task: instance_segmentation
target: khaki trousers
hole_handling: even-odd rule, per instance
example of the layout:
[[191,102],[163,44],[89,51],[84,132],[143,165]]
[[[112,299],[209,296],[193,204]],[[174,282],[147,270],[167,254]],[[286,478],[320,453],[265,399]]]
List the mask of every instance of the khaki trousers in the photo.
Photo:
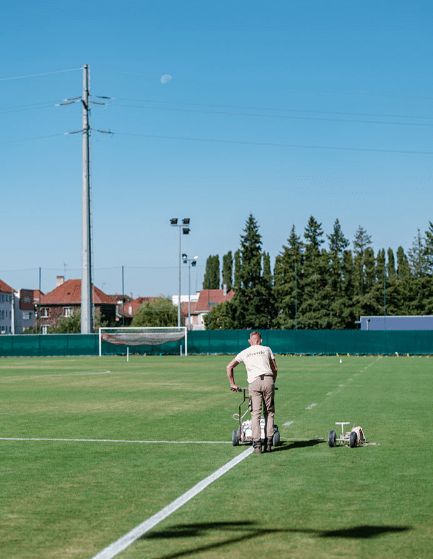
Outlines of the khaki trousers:
[[261,441],[261,436],[260,421],[263,402],[263,413],[265,420],[265,436],[272,439],[274,432],[274,416],[275,412],[274,397],[274,388],[275,384],[272,376],[268,375],[262,375],[249,384],[249,408],[252,417],[251,420],[253,441]]

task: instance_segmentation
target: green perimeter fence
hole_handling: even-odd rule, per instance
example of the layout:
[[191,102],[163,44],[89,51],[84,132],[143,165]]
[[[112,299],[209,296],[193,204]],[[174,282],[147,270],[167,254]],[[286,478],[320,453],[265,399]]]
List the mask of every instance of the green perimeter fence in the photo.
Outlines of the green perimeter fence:
[[[372,331],[346,330],[270,330],[261,332],[264,345],[270,346],[275,354],[433,354],[433,331]],[[0,357],[25,356],[66,356],[99,355],[99,339],[98,334],[83,335],[79,334],[55,334],[51,335],[0,335]],[[211,331],[192,331],[188,333],[188,354],[236,354],[248,346],[249,330]],[[145,345],[130,347],[130,353],[151,354],[180,354],[179,342],[169,342],[160,346]],[[104,341],[102,347],[102,354],[126,354],[126,346],[110,344]],[[185,351],[183,339],[181,352]]]

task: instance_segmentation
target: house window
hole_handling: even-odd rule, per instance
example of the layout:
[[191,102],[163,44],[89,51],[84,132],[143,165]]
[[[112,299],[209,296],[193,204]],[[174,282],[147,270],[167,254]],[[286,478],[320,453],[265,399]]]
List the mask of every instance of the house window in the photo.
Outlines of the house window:
[[48,327],[49,326],[46,325],[42,326],[42,334],[44,334],[44,335],[48,333]]
[[41,312],[41,316],[44,317],[49,317],[49,308],[43,307],[45,308],[42,308]]
[[69,317],[72,316],[73,312],[73,309],[69,307],[65,307],[64,310],[64,315],[65,317]]
[[32,313],[29,311],[25,312],[23,312],[22,317],[23,320],[31,320],[32,317]]

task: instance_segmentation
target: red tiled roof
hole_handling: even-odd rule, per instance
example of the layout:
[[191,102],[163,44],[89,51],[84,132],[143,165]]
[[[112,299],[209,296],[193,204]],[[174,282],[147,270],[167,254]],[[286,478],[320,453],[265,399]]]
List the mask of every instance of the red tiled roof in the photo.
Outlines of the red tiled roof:
[[12,288],[7,284],[1,280],[0,281],[0,292],[6,293],[10,293],[12,292]]
[[[131,301],[124,304],[125,316],[126,316],[127,312],[130,316],[134,316],[137,311],[145,302],[149,302],[156,299],[160,299],[162,297],[139,297]],[[119,308],[120,314],[122,311],[122,306],[120,303]]]
[[40,295],[44,296],[43,295],[45,294],[42,292],[41,292],[37,289],[38,290],[33,290],[33,302],[38,304]]
[[[188,317],[188,302],[182,302],[181,305],[181,316],[184,317]],[[198,314],[196,310],[197,302],[192,302],[191,300],[190,307],[190,313],[191,315],[196,314]]]
[[205,311],[209,311],[215,306],[223,302],[232,300],[235,291],[231,290],[225,295],[223,289],[212,290],[202,290],[196,305],[196,311],[201,312]]
[[[42,295],[40,305],[63,305],[67,304],[76,305],[81,304],[81,279],[72,279],[66,281],[61,285],[46,295]],[[116,302],[94,285],[93,288],[93,304],[107,304],[116,305]]]

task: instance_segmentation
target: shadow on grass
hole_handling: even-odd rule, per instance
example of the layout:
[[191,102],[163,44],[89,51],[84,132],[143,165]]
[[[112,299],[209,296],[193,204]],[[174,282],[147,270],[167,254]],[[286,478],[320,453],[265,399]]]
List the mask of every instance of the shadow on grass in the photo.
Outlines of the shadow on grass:
[[312,440],[294,441],[285,441],[281,443],[281,446],[275,447],[272,448],[272,452],[277,452],[281,451],[298,449],[299,448],[312,447],[325,442],[324,440],[318,439],[310,439]]
[[232,537],[227,537],[222,541],[162,556],[160,559],[173,559],[190,556],[206,551],[213,550],[229,545],[271,534],[292,534],[302,533],[321,538],[369,539],[392,533],[399,533],[409,531],[411,527],[361,525],[339,530],[289,529],[273,529],[261,528],[254,522],[219,522],[215,523],[200,523],[177,525],[165,530],[142,536],[140,540],[151,540],[196,537],[203,537],[212,532],[219,531],[243,532]]

